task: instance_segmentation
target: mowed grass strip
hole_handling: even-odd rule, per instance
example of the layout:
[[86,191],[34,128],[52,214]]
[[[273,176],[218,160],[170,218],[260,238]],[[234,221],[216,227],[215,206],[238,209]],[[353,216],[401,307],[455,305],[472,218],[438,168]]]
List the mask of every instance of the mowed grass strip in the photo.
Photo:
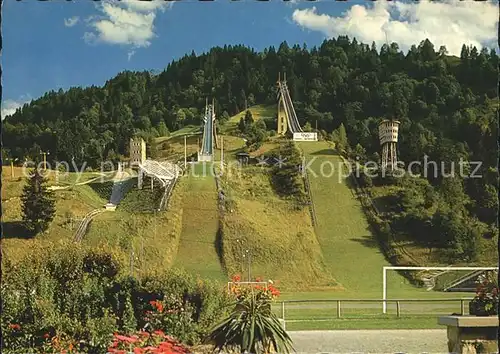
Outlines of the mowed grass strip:
[[[346,294],[353,298],[380,298],[382,290],[382,267],[390,265],[386,260],[375,237],[372,233],[361,206],[347,183],[341,159],[327,142],[302,142],[297,144],[304,152],[308,165],[310,160],[314,159],[308,172],[318,225],[316,231],[327,268],[333,276],[345,289]],[[417,290],[400,276],[388,283],[388,289],[392,297],[410,297]]]
[[325,270],[320,248],[315,236],[307,207],[298,208],[294,201],[281,199],[275,194],[270,181],[269,168],[264,168],[253,166],[248,166],[235,171],[227,171],[223,178],[226,197],[229,201],[228,210],[224,216],[223,241],[224,257],[226,266],[230,274],[241,273],[244,279],[247,280],[249,263],[246,253],[247,248],[251,256],[251,272],[252,278],[258,277],[279,281],[280,289],[305,289],[317,286],[332,286],[336,283]]
[[191,169],[185,177],[182,202],[182,231],[177,255],[174,263],[176,267],[184,268],[188,272],[198,275],[204,278],[219,280],[227,280],[220,263],[216,247],[216,240],[219,223],[217,192],[211,164],[209,163],[196,163],[191,166]]
[[329,320],[286,322],[286,327],[287,331],[311,330],[348,330],[375,329],[379,330],[386,329],[442,329],[443,326],[437,324],[437,317],[432,315],[420,316],[405,316],[398,318],[393,315],[391,316],[380,316],[357,318],[351,318],[353,317]]

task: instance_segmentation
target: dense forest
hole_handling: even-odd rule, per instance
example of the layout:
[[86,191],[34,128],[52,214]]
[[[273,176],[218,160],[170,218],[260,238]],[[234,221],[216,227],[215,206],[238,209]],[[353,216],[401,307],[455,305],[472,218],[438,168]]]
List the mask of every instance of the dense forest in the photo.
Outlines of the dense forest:
[[427,39],[403,54],[396,43],[384,45],[378,50],[375,45],[363,44],[344,36],[322,42],[321,47],[290,46],[284,41],[277,50],[273,47],[258,52],[243,46],[217,47],[202,55],[191,54],[172,62],[159,75],[148,72],[122,72],[101,87],[72,88],[67,91],[50,92],[26,105],[4,120],[3,129],[4,157],[40,159],[40,150],[50,151],[50,159],[70,161],[95,167],[104,159],[118,159],[127,152],[129,138],[137,133],[149,140],[189,124],[200,124],[206,98],[215,98],[218,123],[254,104],[276,103],[276,82],[279,72],[286,72],[287,81],[301,125],[318,128],[322,136],[331,138],[341,129],[347,136],[346,147],[365,155],[365,159],[374,156],[379,149],[377,124],[383,118],[395,118],[400,121],[399,158],[403,161],[420,161],[428,154],[428,160],[458,163],[461,158],[467,161],[482,161],[479,173],[484,178],[430,178],[430,185],[411,189],[408,193],[419,194],[400,196],[401,208],[407,211],[429,209],[438,194],[449,207],[441,213],[434,208],[431,214],[439,216],[433,222],[449,225],[450,233],[457,234],[461,230],[452,230],[449,219],[467,215],[460,225],[470,230],[469,226],[477,222],[489,228],[480,234],[490,234],[496,220],[497,202],[497,97],[498,55],[492,50],[463,46],[460,58],[447,55],[446,47],[437,48]]

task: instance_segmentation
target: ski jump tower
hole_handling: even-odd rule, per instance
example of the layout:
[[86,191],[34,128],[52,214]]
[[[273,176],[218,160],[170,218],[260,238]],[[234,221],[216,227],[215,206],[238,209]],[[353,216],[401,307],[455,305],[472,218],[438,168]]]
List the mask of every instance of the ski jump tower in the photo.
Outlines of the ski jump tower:
[[379,125],[379,138],[380,144],[382,148],[381,161],[381,169],[384,173],[386,171],[392,173],[397,165],[397,153],[398,131],[400,122],[396,120],[391,120],[383,119]]
[[317,133],[309,132],[304,132],[300,126],[286,82],[286,72],[284,75],[284,79],[282,82],[280,72],[279,74],[277,83],[278,89],[278,122],[277,133],[282,136],[289,132],[293,134],[293,140],[300,141],[317,141]]
[[217,139],[215,127],[215,117],[214,100],[212,100],[212,104],[210,106],[207,99],[206,105],[204,119],[203,117],[204,125],[203,136],[202,140],[202,144],[198,153],[198,161],[206,161],[210,162],[213,161],[214,145],[217,144]]

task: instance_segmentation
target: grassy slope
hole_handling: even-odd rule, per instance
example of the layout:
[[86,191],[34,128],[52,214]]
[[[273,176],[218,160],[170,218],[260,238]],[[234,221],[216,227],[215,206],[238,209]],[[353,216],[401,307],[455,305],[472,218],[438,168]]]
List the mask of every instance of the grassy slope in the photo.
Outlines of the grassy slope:
[[116,252],[125,264],[130,264],[131,250],[134,254],[134,271],[138,272],[156,269],[167,269],[172,265],[179,242],[182,220],[182,196],[180,192],[183,188],[182,181],[174,189],[169,202],[169,210],[156,213],[152,212],[158,204],[161,193],[161,189],[154,189],[158,192],[154,196],[148,184],[141,190],[133,189],[127,193],[115,212],[108,212],[98,215],[92,222],[84,240],[86,244],[105,247]]
[[[316,230],[326,264],[336,280],[345,288],[345,294],[337,294],[341,296],[347,295],[358,298],[381,298],[382,282],[382,267],[388,264],[380,250],[376,241],[370,231],[369,226],[359,203],[354,197],[345,180],[342,176],[339,183],[339,166],[341,166],[341,160],[325,142],[317,142],[307,143],[299,143],[308,159],[317,158],[310,167],[318,176],[309,175],[318,224]],[[389,291],[392,297],[409,295],[416,291],[413,287],[407,284],[402,278],[393,274],[389,282]],[[335,169],[332,177],[322,177],[319,172],[321,164],[328,161],[332,162]],[[325,166],[324,173],[329,173],[330,169]]]
[[[251,112],[254,119],[254,120],[258,120],[262,118],[269,118],[274,117],[274,116],[276,112],[276,105],[255,105],[248,108]],[[231,117],[229,121],[230,122],[234,124],[238,124],[240,120],[240,119],[244,117],[247,111],[243,111]]]
[[210,164],[205,164],[206,174],[203,171],[203,164],[194,164],[188,175],[182,179],[185,184],[182,193],[182,231],[177,256],[175,260],[175,266],[184,268],[186,270],[204,277],[222,280],[228,279],[221,268],[216,248],[216,238],[219,219],[218,215],[217,196],[215,181],[210,171]]
[[224,258],[230,274],[241,273],[246,280],[248,268],[247,258],[242,257],[246,249],[250,249],[252,256],[252,275],[279,281],[283,289],[298,288],[304,289],[313,286],[326,286],[335,284],[325,271],[321,255],[321,251],[313,230],[307,208],[300,210],[295,210],[293,203],[277,197],[272,189],[267,169],[262,169],[258,167],[246,167],[238,173],[233,173],[230,177],[226,178],[225,191],[232,201],[231,210],[225,214],[224,231]]
[[[254,120],[258,120],[262,118],[269,118],[273,117],[276,113],[277,109],[276,110],[276,105],[255,105],[248,108],[251,112]],[[239,122],[241,118],[245,116],[246,111],[243,111],[233,116],[232,116],[226,124],[220,128],[220,133],[229,134],[233,134],[237,133],[237,127]]]
[[[104,206],[106,200],[102,198],[88,185],[74,186],[71,189],[55,191],[56,201],[56,214],[54,220],[50,225],[46,233],[41,234],[31,239],[25,239],[20,224],[22,217],[20,197],[25,180],[22,176],[22,168],[15,168],[15,178],[11,180],[10,173],[10,168],[2,170],[2,222],[4,227],[2,236],[3,250],[5,257],[14,261],[24,256],[25,250],[35,246],[38,243],[43,243],[65,241],[72,240],[78,224],[78,219],[71,223],[69,218],[79,219],[92,210],[96,208]],[[54,184],[54,173],[49,173],[47,177],[50,185]],[[69,174],[68,180],[77,180],[73,174]]]
[[[248,272],[248,260],[243,255],[246,249],[252,249],[251,277],[271,278],[280,282],[282,288],[298,286],[302,289],[312,286],[331,285],[333,281],[324,270],[319,248],[307,209],[295,210],[293,203],[277,197],[270,183],[269,169],[252,166],[241,168],[236,164],[235,154],[245,146],[244,142],[240,137],[224,136],[225,161],[228,165],[222,179],[226,196],[231,202],[230,211],[225,213],[223,239],[224,261],[229,274],[241,273],[246,280]],[[276,142],[271,141],[263,145],[259,153],[264,154],[269,150],[277,147]],[[219,158],[219,150],[215,159]]]
[[[132,190],[124,199],[116,212],[106,212],[97,216],[92,222],[83,241],[85,245],[102,246],[115,252],[125,264],[129,264],[130,249],[133,248],[137,259],[134,264],[137,269],[169,268],[176,253],[180,233],[182,212],[181,204],[182,196],[177,187],[173,192],[169,211],[154,215],[137,212],[137,200],[143,201],[143,204],[151,204],[152,199],[147,197],[150,193],[146,186],[143,191]],[[111,191],[111,182],[99,183],[100,180],[87,185],[74,186],[68,189],[55,191],[56,201],[56,215],[47,232],[29,240],[24,238],[18,225],[21,220],[21,212],[20,197],[25,180],[19,178],[22,174],[22,168],[15,169],[15,179],[10,179],[10,168],[3,170],[2,182],[3,222],[4,223],[3,248],[5,257],[14,261],[24,256],[25,250],[42,243],[66,241],[71,241],[81,218],[93,209],[101,208],[108,202]],[[58,181],[62,185],[76,181],[78,176],[72,173]],[[55,184],[55,174],[48,174],[49,186]],[[80,182],[89,179],[94,175],[85,173],[80,178]],[[73,223],[69,221],[70,216],[75,219]],[[140,263],[147,259],[147,263]]]
[[165,141],[167,141],[174,138],[178,138],[185,135],[201,134],[201,130],[200,126],[193,125],[189,125],[182,128],[174,132],[173,132],[167,136],[164,136],[156,138],[156,143],[161,143]]

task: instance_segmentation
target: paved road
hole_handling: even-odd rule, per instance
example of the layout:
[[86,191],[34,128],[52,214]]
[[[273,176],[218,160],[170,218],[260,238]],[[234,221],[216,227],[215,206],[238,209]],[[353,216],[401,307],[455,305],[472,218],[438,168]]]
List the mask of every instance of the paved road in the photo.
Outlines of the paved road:
[[290,331],[288,332],[293,341],[296,352],[301,353],[448,353],[447,342],[447,335],[445,329],[435,329],[431,330],[346,330],[324,331]]

